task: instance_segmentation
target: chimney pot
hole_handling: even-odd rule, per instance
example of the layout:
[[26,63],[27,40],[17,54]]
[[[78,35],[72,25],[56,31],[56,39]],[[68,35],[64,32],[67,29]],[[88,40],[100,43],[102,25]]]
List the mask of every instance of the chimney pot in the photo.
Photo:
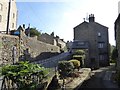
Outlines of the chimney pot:
[[89,17],[89,22],[95,22],[95,19],[94,14],[90,14]]

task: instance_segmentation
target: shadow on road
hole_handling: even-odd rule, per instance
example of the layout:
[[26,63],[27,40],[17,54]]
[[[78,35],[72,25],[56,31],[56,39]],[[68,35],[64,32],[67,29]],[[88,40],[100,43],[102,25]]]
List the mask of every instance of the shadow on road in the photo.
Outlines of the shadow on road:
[[118,88],[118,86],[113,83],[112,82],[110,78],[111,78],[112,73],[115,69],[115,66],[113,65],[111,65],[107,67],[101,67],[101,68],[97,70],[93,70],[91,74],[91,78],[87,80],[82,84],[78,90],[82,89],[83,88]]

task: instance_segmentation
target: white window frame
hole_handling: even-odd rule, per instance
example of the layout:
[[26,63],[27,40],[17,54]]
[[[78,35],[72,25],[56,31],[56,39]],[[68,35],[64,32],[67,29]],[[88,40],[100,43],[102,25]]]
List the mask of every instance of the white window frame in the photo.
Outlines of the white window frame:
[[100,36],[101,38],[101,33],[100,32],[97,33],[99,38]]
[[104,43],[98,43],[98,48],[104,48]]

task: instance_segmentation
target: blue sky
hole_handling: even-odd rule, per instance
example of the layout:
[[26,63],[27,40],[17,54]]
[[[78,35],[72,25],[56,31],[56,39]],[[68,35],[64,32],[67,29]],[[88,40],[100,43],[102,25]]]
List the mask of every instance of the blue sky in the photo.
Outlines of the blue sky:
[[85,18],[90,14],[94,14],[95,16],[95,21],[99,23],[108,27],[109,29],[109,42],[113,45],[115,45],[114,38],[114,23],[118,15],[118,1],[120,0],[17,0],[18,16],[18,26],[24,24],[26,24],[26,28],[30,23],[31,27],[35,27],[40,31],[43,33],[45,33],[45,32],[49,34],[54,31],[55,35],[61,36],[59,37],[65,40],[65,41],[70,40],[72,41],[73,39],[73,28],[79,24],[83,22],[83,18]]

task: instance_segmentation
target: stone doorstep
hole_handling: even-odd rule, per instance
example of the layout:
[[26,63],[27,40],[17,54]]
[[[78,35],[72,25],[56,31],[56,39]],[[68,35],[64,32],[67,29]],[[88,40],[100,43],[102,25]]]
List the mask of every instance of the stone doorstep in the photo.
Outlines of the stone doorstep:
[[[82,73],[81,73],[79,77],[78,78],[74,78],[73,81],[72,81],[65,85],[65,90],[71,90],[76,89],[80,87],[84,81],[90,78],[91,70],[90,68],[82,68],[82,70],[81,68],[79,72],[84,72]],[[62,85],[62,80],[60,80],[60,84]]]

